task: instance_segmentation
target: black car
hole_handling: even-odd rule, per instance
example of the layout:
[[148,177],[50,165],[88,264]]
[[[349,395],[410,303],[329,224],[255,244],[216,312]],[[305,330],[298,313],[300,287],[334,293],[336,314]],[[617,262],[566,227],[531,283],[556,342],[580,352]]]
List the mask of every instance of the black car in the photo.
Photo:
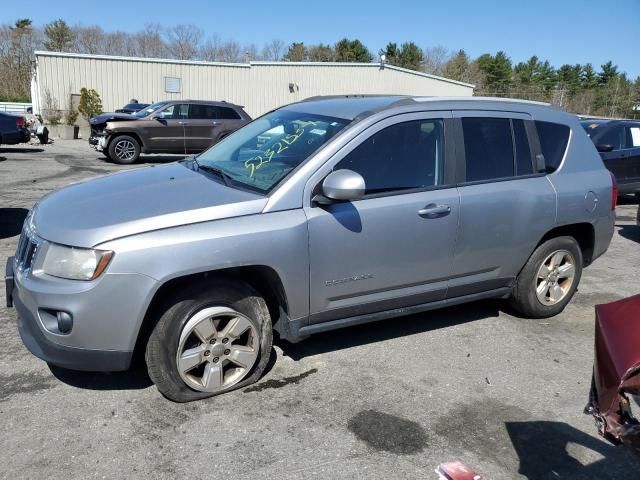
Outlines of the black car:
[[115,110],[115,112],[120,113],[128,113],[130,114],[135,113],[149,106],[151,104],[137,103],[130,103],[119,109]]
[[30,141],[30,133],[26,126],[26,122],[25,117],[22,116],[5,113],[0,112],[0,144],[12,145],[22,143],[26,143]]
[[582,126],[591,138],[602,158],[606,167],[613,173],[617,181],[619,194],[640,193],[640,121],[626,120],[582,120]]

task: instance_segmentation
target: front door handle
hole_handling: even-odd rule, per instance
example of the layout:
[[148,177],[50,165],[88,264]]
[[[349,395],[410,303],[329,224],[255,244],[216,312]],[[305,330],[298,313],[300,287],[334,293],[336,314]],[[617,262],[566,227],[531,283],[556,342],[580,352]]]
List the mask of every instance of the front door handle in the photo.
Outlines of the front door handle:
[[189,122],[181,121],[177,122],[179,123],[179,125],[185,126],[189,125]]
[[443,205],[429,204],[424,208],[418,211],[419,216],[425,216],[429,218],[433,218],[448,215],[451,211],[451,207],[448,205]]

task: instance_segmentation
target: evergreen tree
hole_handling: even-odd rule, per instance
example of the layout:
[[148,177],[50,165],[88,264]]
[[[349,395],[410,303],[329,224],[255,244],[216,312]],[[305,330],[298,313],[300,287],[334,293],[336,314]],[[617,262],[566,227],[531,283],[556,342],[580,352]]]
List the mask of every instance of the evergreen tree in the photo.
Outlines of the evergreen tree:
[[69,51],[73,45],[76,37],[75,33],[67,24],[64,20],[58,19],[44,26],[44,32],[46,39],[44,45],[47,50],[59,52]]

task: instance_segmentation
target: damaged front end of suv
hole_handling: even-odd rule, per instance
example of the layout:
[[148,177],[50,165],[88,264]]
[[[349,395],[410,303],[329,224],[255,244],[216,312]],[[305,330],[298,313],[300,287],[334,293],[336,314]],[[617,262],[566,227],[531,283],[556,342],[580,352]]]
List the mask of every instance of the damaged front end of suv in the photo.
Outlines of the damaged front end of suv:
[[603,305],[596,305],[595,350],[594,370],[589,402],[584,412],[591,415],[595,418],[599,434],[614,444],[623,444],[633,449],[636,453],[640,453],[640,423],[632,414],[632,405],[637,403],[635,396],[640,395],[640,294],[630,298]]
[[90,125],[91,131],[89,139],[89,144],[99,151],[104,151],[106,147],[108,133],[107,131],[109,122],[128,121],[134,121],[140,118],[132,114],[116,113],[107,113],[96,116],[90,119],[89,123]]

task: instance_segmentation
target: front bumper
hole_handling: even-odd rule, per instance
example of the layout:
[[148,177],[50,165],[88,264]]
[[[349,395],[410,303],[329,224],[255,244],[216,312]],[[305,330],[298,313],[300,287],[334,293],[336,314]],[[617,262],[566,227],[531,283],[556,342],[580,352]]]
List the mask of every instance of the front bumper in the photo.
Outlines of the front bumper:
[[[32,354],[52,364],[71,369],[94,371],[113,371],[126,370],[130,364],[139,329],[149,300],[155,287],[155,280],[143,275],[131,274],[105,274],[93,282],[80,282],[33,275],[27,271],[13,270],[14,262],[12,257],[7,260],[5,278],[8,303],[12,303],[16,310],[18,329],[24,344]],[[47,316],[48,311],[68,312],[74,318],[71,332],[61,333]]]
[[96,134],[92,132],[91,136],[89,138],[89,143],[95,150],[100,151],[106,151],[108,141],[108,137],[103,134]]

